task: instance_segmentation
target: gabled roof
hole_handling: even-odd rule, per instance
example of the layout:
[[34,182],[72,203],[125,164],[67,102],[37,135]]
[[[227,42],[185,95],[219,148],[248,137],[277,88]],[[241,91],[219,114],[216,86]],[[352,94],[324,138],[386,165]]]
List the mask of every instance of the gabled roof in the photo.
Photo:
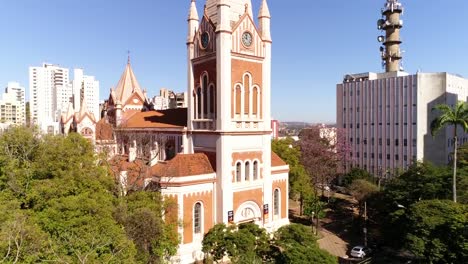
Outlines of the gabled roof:
[[208,174],[215,173],[206,155],[202,153],[197,153],[195,154],[178,154],[171,160],[165,162],[161,162],[157,164],[151,168],[151,173],[153,177],[167,177],[165,178],[178,177],[191,176]]
[[69,120],[73,118],[75,114],[72,103],[69,103],[67,113],[62,114],[61,119],[62,124],[68,123]]
[[271,154],[271,166],[273,167],[284,166],[288,164],[284,162],[276,153],[272,151]]
[[135,76],[131,67],[130,62],[128,62],[126,67],[115,89],[114,95],[111,91],[111,96],[116,102],[125,103],[131,97],[133,93],[137,93],[140,98],[145,99],[145,97],[139,84]]
[[82,102],[79,113],[76,114],[76,119],[78,123],[82,121],[87,115],[91,121],[95,123],[96,123],[96,119],[93,113],[89,112],[88,107],[87,109],[87,105],[85,101],[86,100],[82,100]]
[[130,113],[124,122],[122,122],[122,128],[128,129],[133,128],[178,128],[182,129],[187,126],[187,108],[179,108],[177,109],[172,109],[156,111],[137,112],[130,116]]

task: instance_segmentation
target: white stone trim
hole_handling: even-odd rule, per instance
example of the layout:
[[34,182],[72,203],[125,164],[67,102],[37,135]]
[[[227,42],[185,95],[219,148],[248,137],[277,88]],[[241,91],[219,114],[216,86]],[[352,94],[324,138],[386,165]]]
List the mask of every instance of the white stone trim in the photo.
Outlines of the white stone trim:
[[249,182],[242,182],[238,184],[233,184],[232,188],[234,193],[235,192],[250,190],[259,189],[259,188],[263,190],[264,181],[262,180],[257,180],[259,181]]
[[209,173],[211,174],[206,174],[190,176],[176,177],[163,177],[159,180],[164,183],[180,183],[197,181],[208,180],[214,180],[216,177],[216,173]]
[[272,174],[271,177],[272,181],[284,181],[288,180],[288,175],[289,177],[288,173],[282,173],[280,174]]

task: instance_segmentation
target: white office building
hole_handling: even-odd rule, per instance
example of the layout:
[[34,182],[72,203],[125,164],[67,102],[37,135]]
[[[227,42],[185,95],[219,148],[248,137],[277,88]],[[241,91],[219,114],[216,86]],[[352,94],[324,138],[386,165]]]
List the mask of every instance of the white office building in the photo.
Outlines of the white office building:
[[[360,167],[367,170],[377,176],[382,176],[396,168],[406,169],[413,161],[428,161],[440,165],[446,164],[450,161],[453,150],[453,127],[448,127],[439,132],[437,136],[432,137],[429,124],[437,117],[438,113],[431,110],[436,104],[447,104],[453,106],[458,101],[468,101],[468,79],[446,73],[418,73],[411,75],[404,72],[388,72],[386,73],[369,73],[346,75],[343,83],[337,85],[337,126],[346,130],[347,141],[351,148],[352,163],[347,164],[348,168],[353,167]],[[459,130],[459,144],[468,143],[468,135]]]
[[2,97],[0,101],[0,123],[5,127],[12,125],[24,125],[26,120],[25,117],[25,88],[21,86],[16,82],[9,82]]
[[73,82],[73,107],[78,113],[82,105],[83,99],[86,104],[88,111],[94,115],[98,121],[100,117],[99,102],[99,81],[96,80],[94,76],[90,76],[84,75],[83,69],[74,69]]

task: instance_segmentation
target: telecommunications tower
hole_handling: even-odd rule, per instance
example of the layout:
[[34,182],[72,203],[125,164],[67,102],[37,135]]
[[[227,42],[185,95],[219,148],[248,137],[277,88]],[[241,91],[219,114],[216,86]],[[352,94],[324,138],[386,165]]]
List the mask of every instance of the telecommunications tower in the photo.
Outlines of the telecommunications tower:
[[378,41],[384,45],[380,47],[381,56],[382,60],[382,66],[385,67],[386,72],[394,72],[402,70],[400,61],[402,60],[402,53],[400,49],[400,46],[402,42],[400,38],[400,30],[403,26],[403,22],[400,18],[403,12],[403,7],[399,0],[387,0],[385,6],[381,9],[382,18],[378,20],[377,26],[380,31],[385,31],[385,36],[382,35],[378,37]]

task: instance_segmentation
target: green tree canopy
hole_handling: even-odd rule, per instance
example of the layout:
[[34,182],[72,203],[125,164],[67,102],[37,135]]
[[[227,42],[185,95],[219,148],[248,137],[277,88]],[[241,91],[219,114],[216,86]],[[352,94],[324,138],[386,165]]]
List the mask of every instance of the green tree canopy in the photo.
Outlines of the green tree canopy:
[[270,240],[265,230],[252,223],[248,224],[242,224],[238,226],[221,224],[215,225],[205,236],[203,242],[203,251],[208,254],[216,261],[221,260],[224,256],[228,256],[233,263],[293,263],[304,264],[313,263],[328,264],[337,263],[337,259],[319,248],[311,229],[301,225],[293,224],[280,228]]
[[265,229],[261,228],[257,225],[252,223],[246,223],[238,226],[234,225],[227,226],[224,224],[217,224],[206,234],[203,240],[203,252],[209,254],[213,259],[217,261],[221,260],[224,256],[228,256],[233,263],[261,263],[270,259],[269,251],[269,239],[266,233]]
[[352,168],[349,172],[345,174],[342,180],[342,182],[343,186],[348,187],[356,180],[361,179],[366,180],[370,182],[372,182],[373,178],[373,176],[367,171],[363,169],[359,168]]
[[[174,254],[177,244],[175,229],[170,229],[162,220],[162,202],[158,193],[143,193],[128,197],[120,197],[116,183],[106,168],[99,166],[92,144],[78,134],[71,134],[67,136],[52,136],[39,134],[36,130],[19,127],[14,127],[0,134],[0,261],[7,263],[32,263],[51,262],[74,263],[157,263],[147,256],[156,256],[153,260]],[[148,242],[153,247],[148,251],[141,250],[147,234],[158,235]],[[122,213],[121,207],[126,208],[127,215]]]
[[318,247],[317,239],[313,234],[311,229],[312,228],[297,224],[290,224],[290,225],[282,227],[275,233],[274,239],[274,243],[278,249],[276,256],[276,263],[306,264],[310,263],[331,264],[338,263],[336,258]]
[[418,258],[422,259],[427,263],[468,263],[468,238],[467,234],[468,220],[468,211],[466,206],[457,204],[447,200],[427,200],[418,202],[410,206],[407,213],[407,230],[409,231],[406,236],[406,242],[407,248],[415,254]]

